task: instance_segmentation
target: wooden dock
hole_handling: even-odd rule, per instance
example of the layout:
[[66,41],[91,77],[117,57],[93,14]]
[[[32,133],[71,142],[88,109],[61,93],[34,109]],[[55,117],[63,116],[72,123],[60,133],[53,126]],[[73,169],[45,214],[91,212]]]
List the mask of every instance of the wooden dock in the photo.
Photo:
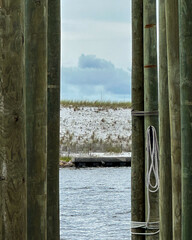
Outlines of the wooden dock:
[[131,166],[131,157],[93,157],[89,156],[91,157],[75,157],[72,161],[75,166],[75,167],[79,168],[84,167],[116,167]]

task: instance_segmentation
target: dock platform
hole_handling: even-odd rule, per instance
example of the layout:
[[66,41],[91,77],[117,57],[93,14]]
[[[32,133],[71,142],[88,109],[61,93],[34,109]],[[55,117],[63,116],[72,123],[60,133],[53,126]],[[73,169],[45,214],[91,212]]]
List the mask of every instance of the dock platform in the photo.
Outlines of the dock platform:
[[79,168],[84,167],[115,167],[119,166],[120,167],[127,166],[131,166],[131,157],[93,157],[89,156],[91,157],[75,157],[72,161],[75,166],[75,167]]

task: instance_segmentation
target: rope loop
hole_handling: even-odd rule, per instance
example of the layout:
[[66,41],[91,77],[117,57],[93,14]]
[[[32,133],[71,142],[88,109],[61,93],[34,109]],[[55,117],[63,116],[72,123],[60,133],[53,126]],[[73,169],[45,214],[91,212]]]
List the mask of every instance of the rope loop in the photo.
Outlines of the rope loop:
[[131,232],[131,234],[138,235],[143,235],[148,236],[158,234],[160,230],[159,229],[159,221],[155,222],[150,222],[150,210],[151,212],[150,205],[150,200],[149,195],[158,192],[160,186],[159,173],[159,151],[157,135],[155,128],[156,127],[150,126],[147,129],[146,143],[147,161],[146,165],[147,165],[146,179],[147,199],[148,212],[147,213],[147,221],[145,222],[140,222],[132,221],[131,224],[131,228],[133,229],[142,228],[146,230],[157,230],[156,232],[140,233]]

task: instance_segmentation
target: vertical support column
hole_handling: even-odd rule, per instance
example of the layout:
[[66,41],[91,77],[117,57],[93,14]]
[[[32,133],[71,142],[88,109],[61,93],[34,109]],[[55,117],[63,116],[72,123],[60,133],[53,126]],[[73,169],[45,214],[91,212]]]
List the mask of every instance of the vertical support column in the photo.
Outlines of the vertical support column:
[[48,3],[48,106],[48,110],[47,141],[47,205],[47,240],[59,240],[59,233],[60,229],[59,224],[59,146],[60,112],[60,0],[49,0]]
[[169,96],[170,122],[171,146],[172,175],[172,204],[173,226],[173,239],[181,239],[181,142],[180,111],[180,90],[179,55],[179,43],[178,8],[178,0],[170,0],[165,2],[166,16],[167,41],[168,71]]
[[180,34],[180,60],[181,94],[181,148],[182,170],[182,232],[182,240],[186,240],[191,238],[192,223],[191,219],[192,209],[192,144],[191,146],[192,138],[192,43],[192,14],[191,1],[187,0],[179,0],[179,8],[180,24],[179,28]]
[[[144,39],[144,111],[158,111],[158,90],[157,69],[157,48],[156,25],[156,1],[152,0],[144,0]],[[150,201],[150,221],[159,221],[159,196],[158,192],[149,195]],[[145,116],[145,134],[147,129],[150,125],[154,126],[157,132],[159,127],[158,124],[158,117],[153,115],[151,116]],[[146,239],[159,239],[159,234],[151,236],[146,236]],[[147,193],[146,196],[146,217],[149,210],[147,204]],[[146,171],[147,173],[147,166]]]
[[0,2],[0,83],[0,189],[1,201],[0,210],[1,216],[0,225],[0,239],[6,240],[15,239],[25,240],[27,237],[27,207],[26,203],[27,199],[26,184],[26,178],[27,166],[25,146],[25,113],[24,94],[25,90],[24,71],[24,0],[18,0],[10,1],[2,0]]
[[169,106],[168,78],[167,57],[166,25],[165,8],[165,0],[161,0],[159,3],[159,134],[160,156],[160,163],[159,161],[160,169],[160,189],[159,196],[160,218],[160,240],[168,240],[172,239],[172,193],[171,188],[172,190],[171,169],[171,157],[170,134]]
[[26,27],[25,31],[26,45],[26,57],[25,61],[26,65],[26,118],[27,150],[28,172],[28,224],[28,240],[47,239],[47,216],[46,212],[47,208],[47,150],[46,142],[47,124],[47,0],[36,1],[26,0]]
[[[131,214],[132,221],[139,222],[145,222],[145,162],[144,139],[144,118],[132,115],[132,154],[131,169],[132,167],[131,176],[131,203],[132,209]],[[132,3],[132,106],[133,110],[144,111],[144,85],[143,62],[143,1],[137,0],[133,0]],[[142,240],[146,238],[144,236],[136,235],[132,235],[132,240]],[[132,232],[143,232],[143,230],[139,229],[132,229]]]

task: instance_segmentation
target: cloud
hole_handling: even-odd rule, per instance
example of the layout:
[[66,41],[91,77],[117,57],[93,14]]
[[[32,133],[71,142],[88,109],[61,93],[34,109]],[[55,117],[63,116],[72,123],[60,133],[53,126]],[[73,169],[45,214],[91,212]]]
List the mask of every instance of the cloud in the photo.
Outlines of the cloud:
[[113,62],[116,66],[126,68],[131,65],[131,51],[132,47],[131,32],[131,24],[127,23],[92,21],[77,21],[65,21],[62,27],[62,52],[61,50],[62,58],[62,67],[77,66],[78,64],[78,60],[79,56],[83,53],[87,55],[92,55],[96,54],[101,57],[99,58],[108,59]]
[[100,100],[102,95],[102,100],[110,100],[114,101],[130,100],[131,90],[131,73],[122,69],[115,67],[111,62],[104,59],[98,58],[94,55],[81,55],[79,58],[79,62],[78,67],[63,67],[61,75],[62,83],[61,95],[62,99],[80,100],[84,99],[89,100]]
[[109,61],[107,61],[103,59],[96,58],[96,56],[94,55],[86,55],[82,54],[79,58],[79,63],[78,61],[79,68],[92,68],[101,69],[108,68],[106,69],[110,68],[108,69],[114,68],[114,65]]
[[100,21],[90,20],[70,20],[64,19],[61,26],[62,34],[62,38],[65,40],[76,40],[74,39],[80,40],[78,39],[91,40],[95,39],[98,40],[111,40],[126,39],[130,37],[131,33],[131,23],[129,22]]
[[61,57],[62,67],[77,66],[78,62],[78,58],[82,53],[87,54],[96,54],[102,58],[111,60],[116,66],[126,68],[131,65],[131,0],[123,0],[119,1],[115,0],[96,0],[98,1],[90,0],[61,0],[61,17],[62,21],[61,26]]
[[90,19],[108,21],[127,21],[131,22],[131,0],[123,0],[119,1],[115,0],[96,0],[98,1],[90,0],[62,0],[61,2],[62,16],[63,16],[68,19]]

